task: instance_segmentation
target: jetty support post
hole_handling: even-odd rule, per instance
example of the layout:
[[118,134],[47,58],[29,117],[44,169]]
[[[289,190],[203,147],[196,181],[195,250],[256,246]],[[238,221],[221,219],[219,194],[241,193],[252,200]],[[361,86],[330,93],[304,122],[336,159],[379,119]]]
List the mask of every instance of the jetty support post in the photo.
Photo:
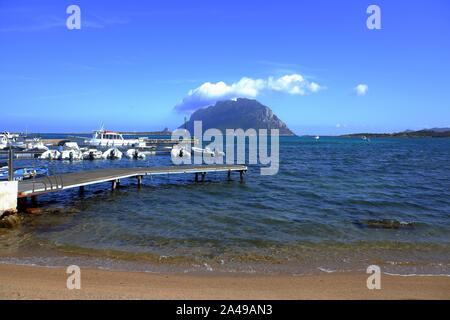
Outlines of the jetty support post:
[[[24,211],[28,206],[28,197],[19,197],[21,198],[17,198],[17,209],[20,211]],[[1,214],[1,209],[0,212]]]
[[8,181],[14,181],[14,177],[13,162],[13,155],[14,153],[11,147],[10,147],[8,151]]
[[20,207],[26,207],[28,201],[28,197],[20,197],[22,198],[17,198],[17,206]]
[[242,169],[240,172],[240,181],[243,182],[244,180],[244,172]]
[[195,182],[198,182],[198,173],[195,173]]
[[137,176],[138,182],[138,186],[141,187],[142,183],[142,176]]
[[112,181],[112,191],[115,191],[117,187],[118,183],[117,184],[117,179],[116,179]]
[[84,186],[80,186],[79,189],[79,194],[83,194],[85,189]]
[[205,180],[205,178],[206,172],[202,172],[201,175],[202,175],[201,180],[203,183]]
[[229,182],[231,179],[231,170],[228,170],[228,175],[227,173],[228,179]]

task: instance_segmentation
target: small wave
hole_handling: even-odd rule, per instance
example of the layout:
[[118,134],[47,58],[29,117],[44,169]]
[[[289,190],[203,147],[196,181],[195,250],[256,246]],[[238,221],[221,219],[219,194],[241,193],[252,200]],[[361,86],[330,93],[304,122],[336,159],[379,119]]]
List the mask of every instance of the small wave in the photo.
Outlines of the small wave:
[[399,221],[395,219],[368,219],[366,220],[358,220],[354,221],[355,224],[360,227],[365,228],[363,227],[374,228],[392,229],[407,228],[413,228],[415,224],[416,223],[410,222]]
[[450,277],[450,274],[398,274],[394,273],[382,272],[382,274],[393,276],[411,277],[414,276],[429,277],[427,276],[432,277],[439,276]]
[[328,273],[332,273],[336,272],[336,271],[328,269],[322,267],[318,267],[317,269],[323,272]]

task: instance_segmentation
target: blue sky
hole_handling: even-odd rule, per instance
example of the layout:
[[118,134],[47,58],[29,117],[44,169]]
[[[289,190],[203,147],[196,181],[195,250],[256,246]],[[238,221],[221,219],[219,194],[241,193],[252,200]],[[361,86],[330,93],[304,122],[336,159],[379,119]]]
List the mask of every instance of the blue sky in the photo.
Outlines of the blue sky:
[[[90,132],[103,122],[108,130],[156,130],[178,127],[194,107],[222,97],[245,96],[254,98],[268,106],[297,134],[338,134],[354,132],[387,132],[434,127],[450,126],[450,1],[324,1],[150,1],[130,0],[126,1],[72,0],[44,1],[0,0],[0,130],[38,132]],[[69,30],[66,26],[66,8],[74,3],[81,8],[81,30]],[[367,6],[377,4],[381,10],[381,30],[369,30],[366,26]],[[366,85],[358,96],[354,89],[359,85]]]

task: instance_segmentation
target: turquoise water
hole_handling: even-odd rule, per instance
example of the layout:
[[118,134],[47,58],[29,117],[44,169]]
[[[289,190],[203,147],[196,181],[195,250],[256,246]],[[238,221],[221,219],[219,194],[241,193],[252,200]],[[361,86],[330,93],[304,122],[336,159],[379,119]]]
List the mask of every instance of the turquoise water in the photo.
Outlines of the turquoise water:
[[[281,137],[280,142],[280,171],[274,176],[261,176],[259,165],[250,165],[244,184],[240,182],[237,174],[228,182],[225,174],[208,174],[206,183],[193,183],[193,176],[185,175],[147,179],[140,189],[135,179],[123,180],[119,191],[111,192],[109,184],[89,186],[82,195],[75,189],[39,197],[39,205],[45,213],[38,216],[25,215],[19,228],[0,230],[0,262],[63,266],[70,264],[103,268],[149,271],[201,272],[206,271],[284,273],[299,274],[338,271],[361,271],[371,264],[378,264],[384,272],[404,274],[449,274],[450,258],[450,139],[375,138],[369,143],[359,138],[321,137],[318,143],[310,137]],[[108,167],[156,166],[172,164],[168,156],[152,156],[144,160],[54,162],[50,164],[62,172]],[[401,224],[398,228],[374,227],[383,219],[392,219]],[[16,164],[30,164],[34,160],[18,160]]]

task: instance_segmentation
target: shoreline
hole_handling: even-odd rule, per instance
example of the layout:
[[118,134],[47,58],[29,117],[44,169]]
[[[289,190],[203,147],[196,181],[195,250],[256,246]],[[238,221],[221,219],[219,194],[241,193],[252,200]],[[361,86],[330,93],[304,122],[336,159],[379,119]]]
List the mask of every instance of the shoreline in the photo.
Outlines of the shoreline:
[[381,290],[368,290],[366,284],[369,274],[356,273],[352,274],[337,273],[295,276],[285,275],[237,274],[210,273],[204,274],[156,273],[106,270],[86,268],[81,268],[81,290],[69,290],[66,286],[68,275],[65,268],[28,266],[0,263],[0,299],[150,299],[221,299],[225,300],[234,299],[281,299],[286,300],[309,299],[418,299],[450,299],[450,276],[400,276],[381,274]]
[[251,276],[256,275],[265,277],[282,276],[292,277],[305,276],[319,276],[325,274],[337,274],[341,275],[356,274],[365,274],[368,265],[376,265],[380,267],[384,275],[404,277],[450,277],[448,270],[449,263],[425,262],[392,262],[373,258],[343,263],[336,262],[332,265],[325,261],[313,263],[289,263],[278,261],[273,262],[267,261],[246,261],[234,262],[230,261],[204,260],[198,261],[191,258],[179,256],[172,257],[158,256],[140,256],[136,254],[127,255],[119,251],[108,251],[102,255],[97,252],[80,252],[76,253],[67,251],[61,252],[53,250],[24,251],[19,255],[0,255],[0,265],[6,265],[44,268],[65,268],[70,265],[76,265],[83,269],[118,272],[177,275],[175,274],[202,275]]

